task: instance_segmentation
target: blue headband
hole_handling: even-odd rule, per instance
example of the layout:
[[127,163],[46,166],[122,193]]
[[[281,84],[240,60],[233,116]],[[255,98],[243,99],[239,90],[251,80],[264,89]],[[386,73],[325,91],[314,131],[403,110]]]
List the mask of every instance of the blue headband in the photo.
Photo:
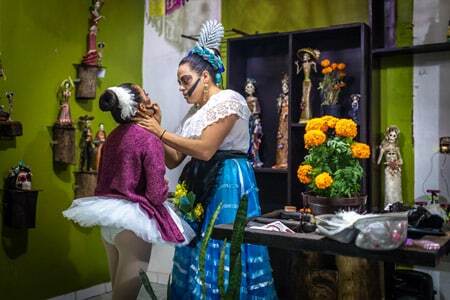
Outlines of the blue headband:
[[214,51],[207,48],[196,45],[189,53],[189,55],[194,54],[196,54],[200,56],[204,60],[208,62],[213,68],[216,71],[215,82],[218,86],[222,81],[222,77],[221,73],[223,73],[225,69],[222,61],[220,57],[214,53]]

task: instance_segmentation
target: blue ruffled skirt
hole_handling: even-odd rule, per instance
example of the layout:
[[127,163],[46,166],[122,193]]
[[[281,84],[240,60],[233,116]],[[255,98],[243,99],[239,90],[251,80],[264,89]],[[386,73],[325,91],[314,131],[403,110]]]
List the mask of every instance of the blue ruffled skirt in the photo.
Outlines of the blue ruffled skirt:
[[[224,161],[221,172],[219,171],[217,188],[205,212],[205,220],[201,231],[203,235],[210,220],[219,203],[222,202],[222,209],[215,224],[222,224],[233,223],[236,215],[242,193],[248,193],[248,206],[247,217],[259,216],[261,212],[259,204],[258,192],[253,170],[247,159],[228,159]],[[242,271],[240,293],[240,299],[277,299],[267,247],[248,244],[241,245]],[[199,239],[194,247],[176,247],[173,263],[171,293],[171,299],[202,299],[201,283],[198,270],[198,261],[201,243]],[[223,241],[217,240],[210,240],[207,248],[205,270],[206,268],[206,282],[207,292],[206,299],[220,299],[218,284],[218,269],[220,253]],[[228,285],[229,269],[229,247],[228,243],[225,261],[225,289]]]

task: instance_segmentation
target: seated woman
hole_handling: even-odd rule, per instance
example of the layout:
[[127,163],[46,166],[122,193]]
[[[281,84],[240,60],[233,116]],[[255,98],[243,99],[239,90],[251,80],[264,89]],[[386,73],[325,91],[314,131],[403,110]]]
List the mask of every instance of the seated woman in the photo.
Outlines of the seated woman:
[[153,105],[149,97],[141,87],[133,84],[123,84],[107,89],[100,97],[100,107],[102,111],[110,111],[115,121],[119,124],[106,139],[102,151],[95,196],[75,199],[70,208],[62,212],[65,217],[76,222],[82,226],[100,226],[104,245],[108,256],[113,295],[113,299],[135,299],[139,291],[140,283],[138,274],[140,269],[146,270],[151,255],[151,243],[188,244],[195,234],[186,222],[178,217],[166,200],[168,188],[165,178],[164,151],[162,143],[159,139],[131,121],[138,111],[151,113]]

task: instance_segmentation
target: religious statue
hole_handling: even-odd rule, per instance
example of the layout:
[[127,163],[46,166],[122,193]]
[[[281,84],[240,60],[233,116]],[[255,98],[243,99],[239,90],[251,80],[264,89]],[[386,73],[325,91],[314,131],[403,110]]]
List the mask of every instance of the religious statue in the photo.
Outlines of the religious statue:
[[252,165],[255,167],[262,167],[263,163],[260,158],[259,151],[261,145],[263,132],[262,133],[261,116],[261,109],[259,103],[258,98],[254,96],[256,89],[255,85],[256,81],[253,79],[247,78],[245,88],[246,98],[247,104],[251,113],[249,124],[250,142],[249,148],[248,152],[252,160]]
[[59,91],[60,103],[60,109],[57,124],[63,126],[72,126],[72,121],[70,111],[69,101],[70,99],[71,93],[74,87],[74,83],[70,77],[61,82]]
[[351,105],[350,116],[355,123],[359,124],[359,111],[361,95],[359,94],[351,94],[350,97],[351,101]]
[[384,162],[385,168],[385,209],[388,210],[391,205],[398,202],[402,203],[401,167],[403,163],[398,143],[398,139],[400,131],[398,127],[394,125],[390,125],[386,130],[384,139],[379,147],[380,151],[378,157],[377,164],[380,164],[384,155],[386,161]]
[[84,55],[82,63],[88,65],[94,66],[98,65],[98,60],[99,56],[97,50],[97,38],[96,40],[98,29],[98,22],[104,17],[100,14],[100,10],[103,5],[104,0],[92,0],[92,5],[90,9],[91,16],[89,20],[88,46],[87,53]]
[[82,128],[82,134],[80,144],[81,151],[80,160],[80,171],[93,171],[93,161],[95,148],[93,136],[91,128],[91,122],[95,117],[85,115],[80,117],[79,116],[79,121]]
[[276,160],[275,164],[272,168],[282,169],[283,168],[287,168],[288,162],[288,105],[289,101],[288,96],[289,90],[288,79],[289,81],[288,75],[284,72],[281,82],[282,92],[277,99],[278,115],[278,128],[277,133],[276,156]]
[[297,56],[299,60],[295,62],[297,69],[297,75],[303,70],[302,94],[302,98],[300,104],[300,110],[301,112],[299,122],[301,123],[305,123],[312,118],[311,93],[312,83],[310,78],[311,70],[317,72],[316,66],[316,62],[320,56],[320,51],[310,48],[302,48],[297,51]]
[[106,132],[104,128],[104,124],[102,123],[99,124],[99,129],[95,135],[94,144],[96,148],[96,162],[95,166],[97,170],[99,169],[102,151],[103,145],[105,143],[106,139]]

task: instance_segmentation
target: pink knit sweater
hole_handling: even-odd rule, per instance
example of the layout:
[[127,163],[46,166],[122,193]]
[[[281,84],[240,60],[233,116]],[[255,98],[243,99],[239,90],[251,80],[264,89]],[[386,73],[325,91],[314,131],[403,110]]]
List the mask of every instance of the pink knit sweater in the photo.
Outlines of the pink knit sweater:
[[162,238],[167,241],[175,243],[183,242],[184,238],[163,203],[167,197],[168,186],[164,178],[165,171],[164,160],[164,151],[162,143],[157,137],[135,124],[122,124],[115,128],[108,137],[103,147],[95,195],[115,197],[139,203],[140,207],[148,214],[149,218],[154,218],[158,225]]

